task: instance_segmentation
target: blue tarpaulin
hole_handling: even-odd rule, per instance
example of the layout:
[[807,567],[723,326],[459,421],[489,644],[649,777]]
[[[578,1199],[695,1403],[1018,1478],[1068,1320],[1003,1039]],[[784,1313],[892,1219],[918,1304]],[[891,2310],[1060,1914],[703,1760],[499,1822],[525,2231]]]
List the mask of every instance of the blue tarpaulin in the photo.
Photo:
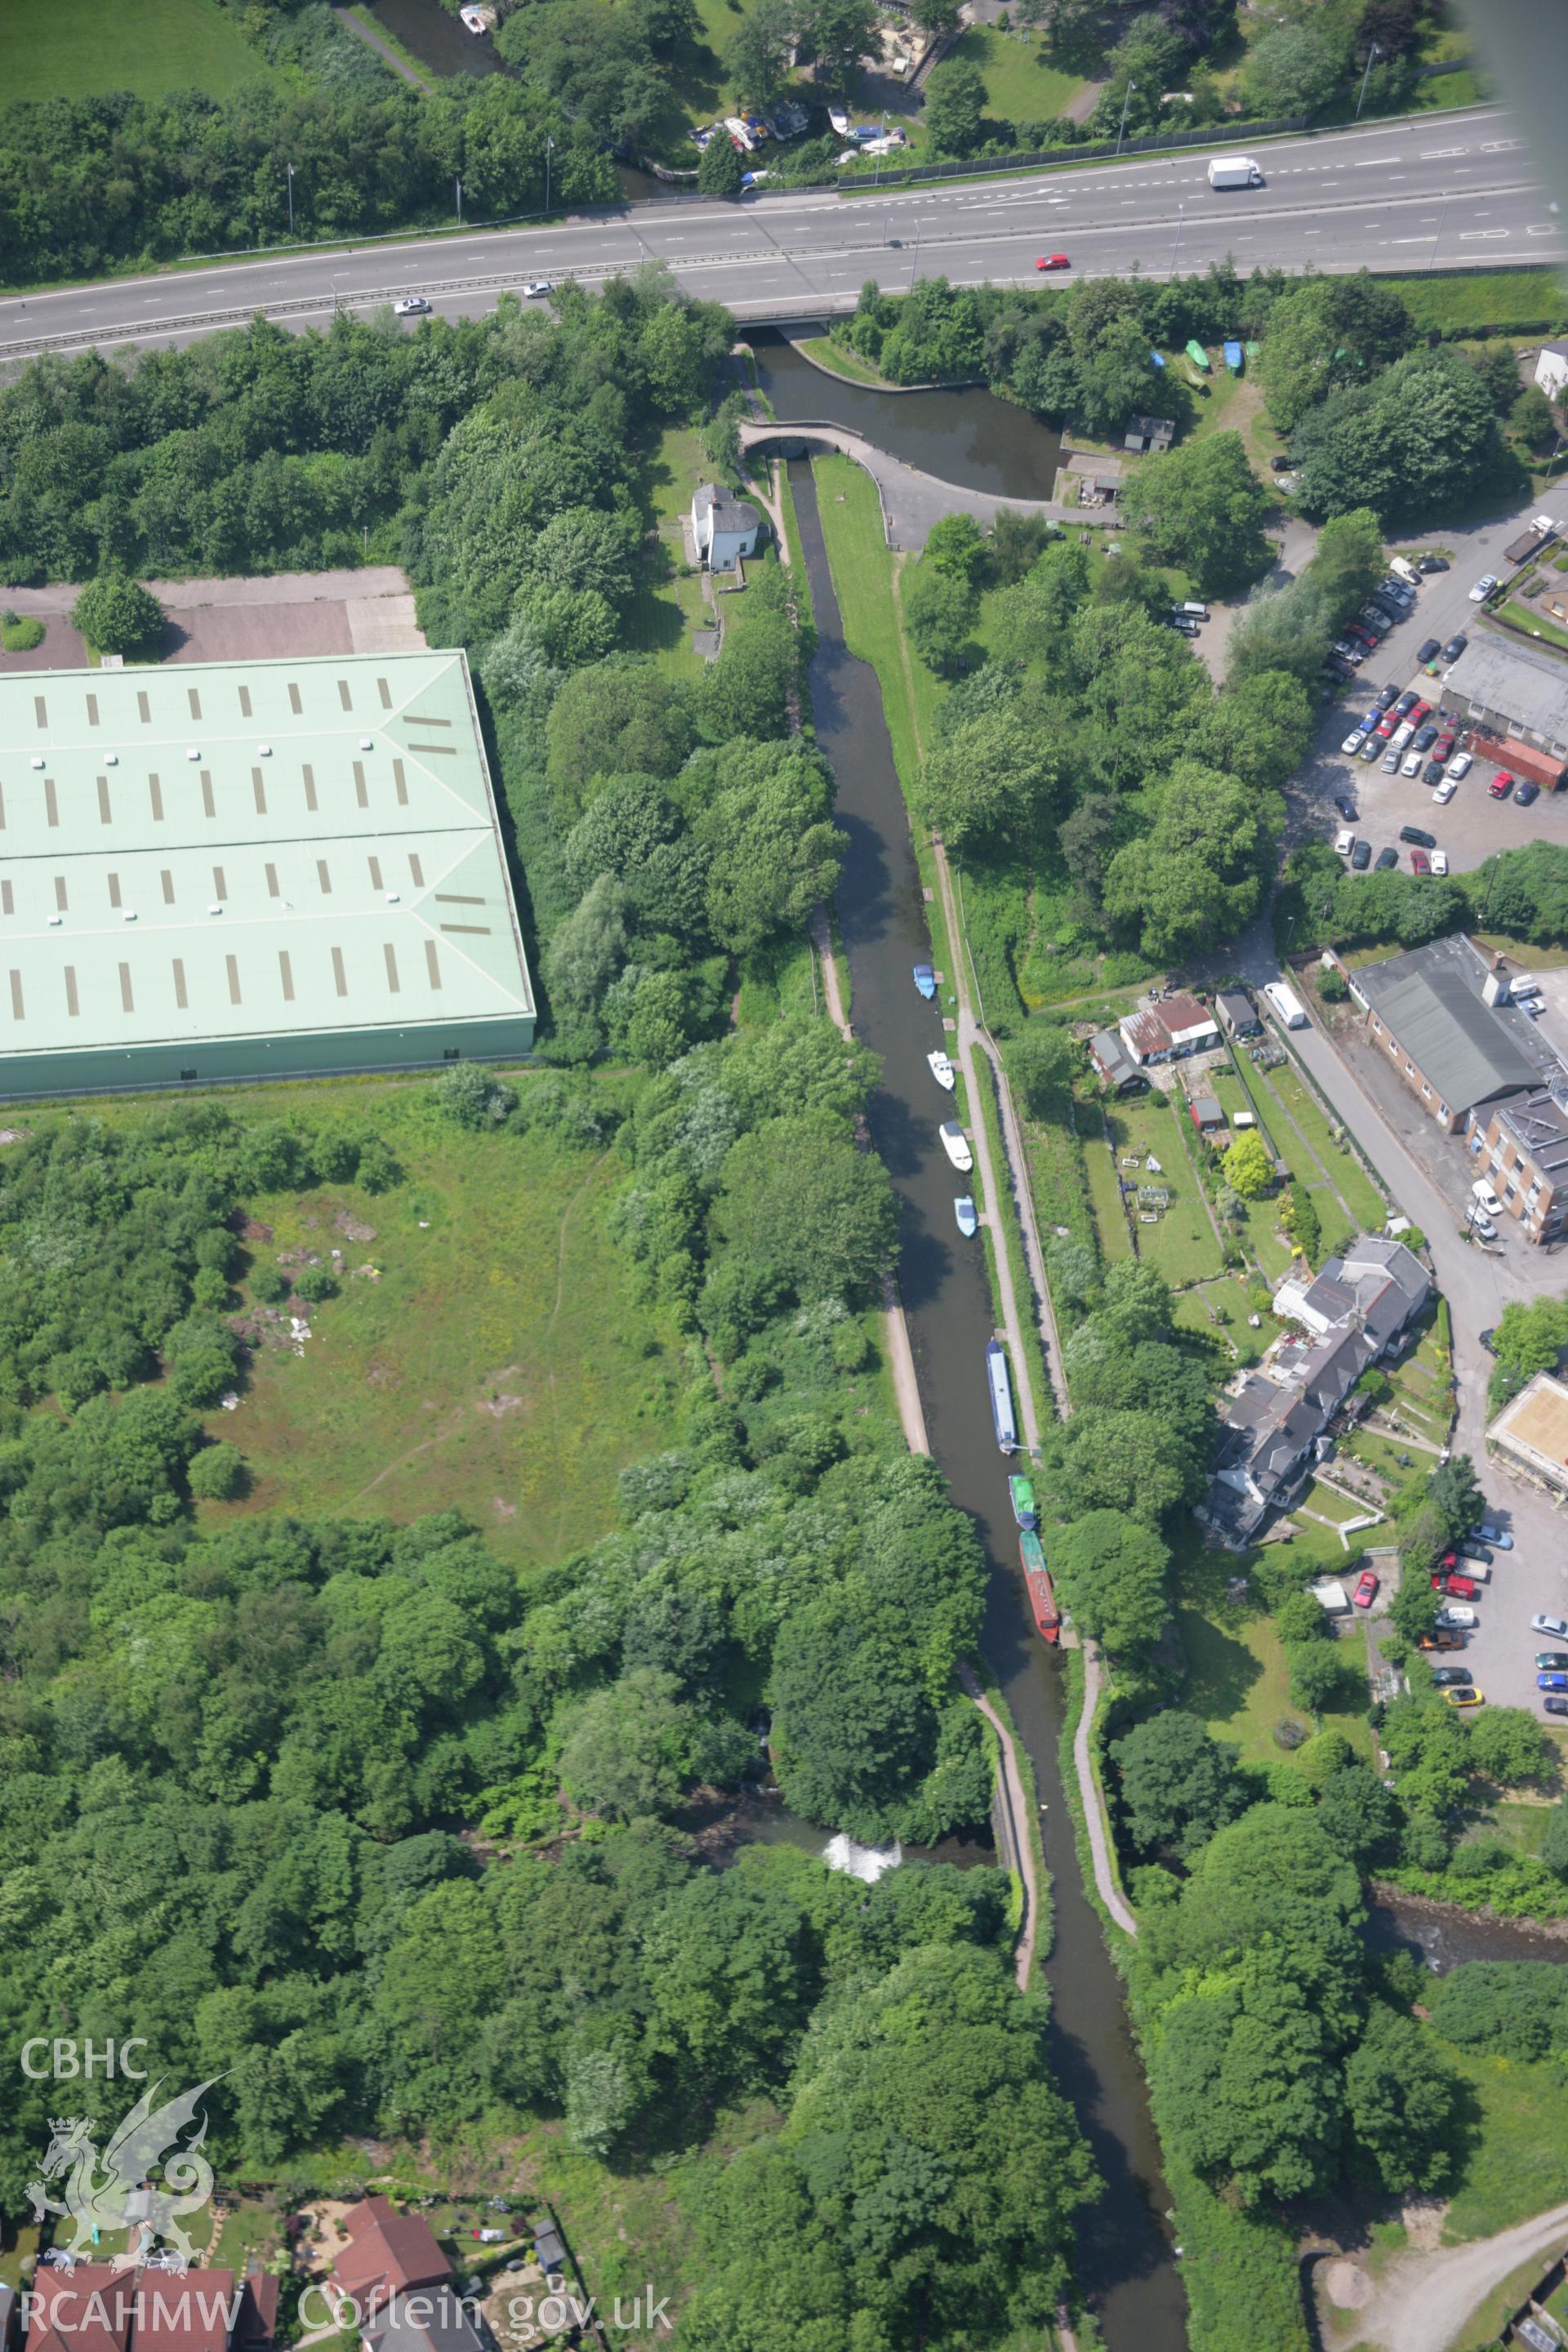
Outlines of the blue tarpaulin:
[[1229,371],[1238,373],[1243,371],[1243,351],[1240,342],[1236,341],[1226,341],[1223,346],[1225,363]]

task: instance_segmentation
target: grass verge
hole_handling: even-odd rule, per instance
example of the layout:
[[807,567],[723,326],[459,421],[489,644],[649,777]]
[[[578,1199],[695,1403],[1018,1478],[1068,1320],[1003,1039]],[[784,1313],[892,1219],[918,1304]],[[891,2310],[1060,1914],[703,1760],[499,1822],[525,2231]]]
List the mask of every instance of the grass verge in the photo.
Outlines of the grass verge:
[[144,99],[160,99],[173,90],[194,88],[221,100],[248,82],[273,79],[269,69],[238,28],[235,16],[211,0],[121,0],[109,9],[93,0],[5,0],[0,9],[0,90],[5,100],[68,99],[127,89]]

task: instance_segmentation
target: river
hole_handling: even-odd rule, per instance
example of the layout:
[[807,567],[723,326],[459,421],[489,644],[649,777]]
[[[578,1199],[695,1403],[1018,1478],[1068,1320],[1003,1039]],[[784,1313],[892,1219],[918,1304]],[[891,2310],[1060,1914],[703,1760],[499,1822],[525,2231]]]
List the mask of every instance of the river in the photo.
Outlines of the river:
[[857,431],[876,446],[940,480],[1007,498],[1047,501],[1052,498],[1062,449],[1061,438],[1023,410],[982,388],[899,393],[839,381],[804,357],[794,341],[774,331],[756,331],[750,336],[760,383],[777,418],[833,422]]
[[1079,2229],[1079,2278],[1098,2311],[1109,2352],[1179,2352],[1185,2343],[1184,2298],[1162,2217],[1168,2203],[1140,2067],[1114,1970],[1082,1887],[1057,1751],[1065,1712],[1063,1666],[1042,1645],[1026,1613],[1003,1460],[994,1444],[983,1362],[994,1319],[982,1244],[959,1237],[952,1206],[959,1190],[936,1136],[948,1105],[924,1059],[942,1038],[937,1012],[916,993],[910,966],[931,955],[921,888],[875,672],[847,653],[808,465],[795,463],[789,470],[818,632],[809,684],[818,741],[838,774],[837,820],[850,840],[837,898],[858,1034],[882,1057],[882,1080],[868,1107],[871,1136],[899,1193],[901,1215],[900,1274],[932,1452],[984,1545],[992,1573],[983,1645],[1035,1768],[1047,1864],[1054,1879],[1055,1939],[1045,1970],[1052,1995],[1052,2058],[1057,2078],[1088,2137],[1107,2190]]

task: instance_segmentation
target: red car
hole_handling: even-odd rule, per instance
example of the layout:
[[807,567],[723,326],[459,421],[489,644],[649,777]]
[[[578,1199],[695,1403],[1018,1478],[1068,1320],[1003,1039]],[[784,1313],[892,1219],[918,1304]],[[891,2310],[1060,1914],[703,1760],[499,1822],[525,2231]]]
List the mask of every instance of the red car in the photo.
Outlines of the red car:
[[1512,789],[1515,780],[1511,773],[1507,772],[1498,772],[1489,785],[1488,790],[1490,796],[1501,800],[1506,799]]
[[1446,762],[1452,752],[1457,740],[1457,732],[1453,728],[1447,728],[1439,736],[1432,748],[1432,758],[1441,762]]
[[1467,1601],[1474,1601],[1479,1595],[1479,1588],[1472,1580],[1458,1574],[1443,1574],[1434,1572],[1431,1580],[1433,1589],[1453,1599]]
[[1376,1595],[1381,1582],[1376,1573],[1369,1570],[1363,1571],[1358,1579],[1352,1596],[1354,1605],[1363,1608],[1369,1608]]
[[1429,717],[1432,708],[1428,701],[1418,699],[1406,715],[1414,726],[1418,727]]
[[1428,854],[1423,848],[1412,848],[1410,859],[1412,871],[1418,875],[1428,875],[1431,870]]
[[1400,722],[1392,711],[1380,722],[1375,731],[1380,738],[1386,740],[1394,733]]
[[1045,257],[1038,257],[1036,265],[1037,271],[1065,269],[1070,267],[1068,257],[1065,254],[1058,253]]

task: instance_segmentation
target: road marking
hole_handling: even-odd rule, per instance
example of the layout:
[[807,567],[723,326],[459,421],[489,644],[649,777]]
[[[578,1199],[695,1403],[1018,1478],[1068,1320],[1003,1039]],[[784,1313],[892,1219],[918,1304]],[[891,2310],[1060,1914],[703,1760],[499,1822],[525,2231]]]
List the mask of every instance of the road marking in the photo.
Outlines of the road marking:
[[1421,160],[1435,160],[1449,158],[1470,152],[1464,145],[1434,151],[1421,151]]
[[1407,246],[1425,245],[1429,241],[1424,236],[1400,239],[1390,241],[1396,246]]
[[1462,233],[1458,241],[1490,241],[1506,240],[1510,233],[1505,229],[1490,231]]
[[1402,156],[1367,159],[1355,162],[1352,167],[1356,169],[1383,167],[1392,163],[1406,160]]
[[1555,225],[1551,224],[1540,226],[1529,226],[1524,233],[1530,236],[1550,236],[1558,234]]

